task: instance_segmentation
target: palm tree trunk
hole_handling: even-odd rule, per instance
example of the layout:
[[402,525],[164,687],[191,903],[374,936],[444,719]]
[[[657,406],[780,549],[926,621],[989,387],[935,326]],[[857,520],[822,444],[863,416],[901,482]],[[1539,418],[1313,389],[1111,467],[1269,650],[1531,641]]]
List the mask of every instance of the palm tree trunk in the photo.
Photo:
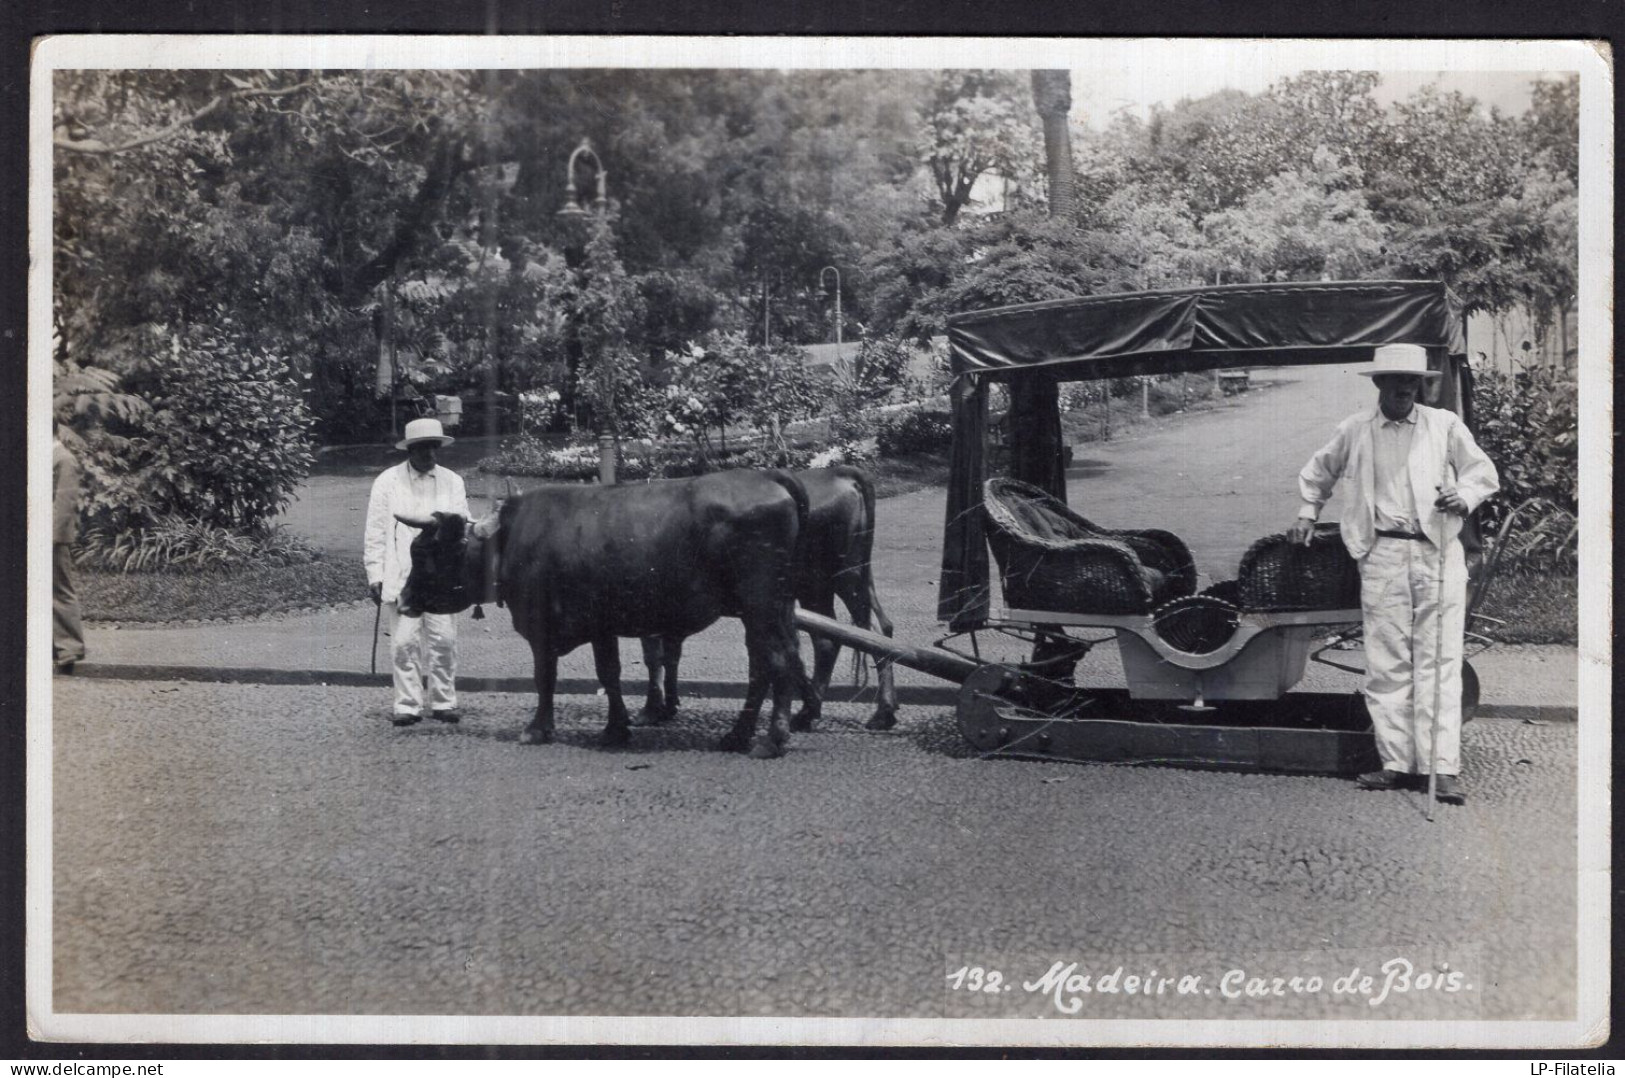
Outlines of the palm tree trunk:
[[[1063,441],[1059,415],[1058,385],[1052,378],[1039,374],[1030,374],[1011,383],[1011,469],[1015,478],[1031,483],[1065,502],[1066,484]],[[1070,71],[1033,71],[1032,80],[1035,104],[1044,122],[1051,216],[1070,217],[1074,210],[1074,190],[1067,116],[1070,105]]]

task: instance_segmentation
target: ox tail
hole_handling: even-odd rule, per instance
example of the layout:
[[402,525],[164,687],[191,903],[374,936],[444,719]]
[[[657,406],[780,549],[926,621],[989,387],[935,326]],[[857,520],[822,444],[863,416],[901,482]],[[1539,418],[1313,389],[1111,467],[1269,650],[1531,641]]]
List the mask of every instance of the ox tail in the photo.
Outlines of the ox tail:
[[[840,465],[832,469],[835,473],[850,480],[858,490],[862,500],[864,517],[857,539],[858,548],[856,554],[862,565],[863,586],[867,588],[872,618],[878,609],[878,597],[873,583],[872,558],[876,519],[876,495],[874,483],[869,473],[853,465]],[[870,656],[865,652],[852,648],[851,678],[854,688],[866,688],[869,678]]]
[[836,473],[850,479],[859,490],[864,509],[864,520],[859,539],[861,559],[867,570],[872,555],[876,518],[876,495],[874,483],[870,474],[860,468],[849,465],[842,465],[834,469]]
[[[789,471],[781,469],[764,469],[763,474],[784,488],[791,496],[796,507],[797,531],[788,578],[781,582],[791,598],[793,607],[798,568],[807,562],[810,525],[810,499],[802,482]],[[798,640],[793,623],[790,629],[792,643]]]
[[807,535],[810,512],[810,501],[806,489],[799,479],[790,472],[782,469],[764,469],[763,473],[784,488],[790,494],[796,505],[798,526],[796,555],[799,562],[802,553],[801,548]]

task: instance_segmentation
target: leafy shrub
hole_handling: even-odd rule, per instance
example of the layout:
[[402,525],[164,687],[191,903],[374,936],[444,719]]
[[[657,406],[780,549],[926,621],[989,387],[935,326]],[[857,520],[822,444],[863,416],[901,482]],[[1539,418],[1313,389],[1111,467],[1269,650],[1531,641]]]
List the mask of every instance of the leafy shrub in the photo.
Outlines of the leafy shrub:
[[294,387],[286,359],[267,350],[239,345],[211,329],[194,326],[173,339],[172,347],[145,359],[141,369],[127,377],[127,387],[147,401],[145,410],[83,432],[85,489],[81,505],[91,527],[114,531],[147,531],[172,518],[185,518],[250,534],[263,527],[288,504],[313,461],[309,446],[311,419],[300,392]]
[[[765,441],[732,446],[728,450],[712,449],[703,444],[681,443],[660,444],[641,441],[620,443],[616,477],[620,482],[694,476],[731,468],[807,468],[813,450],[789,445],[774,445]],[[596,443],[578,443],[561,446],[548,445],[523,436],[479,463],[479,470],[489,474],[527,476],[566,482],[592,482],[598,478],[598,448]]]
[[705,455],[713,455],[711,434],[718,434],[718,446],[726,446],[728,428],[743,424],[766,436],[781,431],[793,421],[814,415],[829,395],[802,363],[799,349],[785,344],[764,348],[748,343],[741,333],[720,333],[676,356],[670,383],[663,387],[645,389],[639,410],[653,419],[652,429],[639,430],[644,435],[679,436],[692,439]]
[[880,422],[875,436],[879,456],[890,458],[919,453],[938,453],[948,451],[952,442],[952,422],[950,413],[923,409],[918,409],[885,417]]
[[864,466],[872,464],[878,457],[874,444],[868,441],[838,443],[827,447],[811,455],[804,466],[808,468],[825,468],[840,465]]
[[728,468],[781,468],[794,470],[809,467],[814,454],[811,449],[787,445],[775,445],[763,443],[744,447],[736,453],[731,453],[715,460],[715,466],[705,470],[716,470]]
[[1501,488],[1499,499],[1513,505],[1531,497],[1540,497],[1571,511],[1578,509],[1578,457],[1577,386],[1542,367],[1510,375],[1491,371],[1478,376],[1474,396],[1475,437],[1497,466]]
[[518,394],[519,419],[521,432],[528,434],[540,434],[559,429],[563,426],[565,411],[560,391],[549,386]]
[[1211,373],[1178,375],[1170,380],[1151,383],[1148,398],[1148,409],[1153,416],[1163,416],[1180,411],[1192,403],[1210,398],[1215,393]]
[[[599,450],[596,442],[559,445],[547,443],[529,436],[522,436],[511,441],[498,453],[481,461],[477,468],[489,474],[526,476],[566,481],[595,481],[599,473]],[[651,453],[636,443],[622,442],[617,452],[617,480],[645,479],[662,474],[655,470]]]
[[1577,385],[1547,368],[1536,368],[1509,375],[1493,371],[1479,375],[1474,395],[1475,438],[1497,467],[1501,490],[1484,508],[1483,523],[1490,532],[1499,527],[1508,512],[1529,499],[1540,499],[1518,519],[1503,557],[1529,567],[1571,567],[1577,555],[1578,466]]
[[857,442],[878,436],[879,428],[874,416],[851,397],[836,391],[835,404],[828,417],[830,436],[835,442],[846,443]]
[[856,376],[859,388],[871,399],[882,397],[905,382],[913,356],[910,346],[895,334],[880,337],[865,338],[860,345],[856,362]]
[[244,532],[196,518],[176,515],[162,518],[149,526],[133,529],[117,529],[104,525],[94,526],[83,533],[75,560],[84,567],[124,573],[174,570],[213,571],[306,564],[319,558],[321,554],[300,538],[280,527]]

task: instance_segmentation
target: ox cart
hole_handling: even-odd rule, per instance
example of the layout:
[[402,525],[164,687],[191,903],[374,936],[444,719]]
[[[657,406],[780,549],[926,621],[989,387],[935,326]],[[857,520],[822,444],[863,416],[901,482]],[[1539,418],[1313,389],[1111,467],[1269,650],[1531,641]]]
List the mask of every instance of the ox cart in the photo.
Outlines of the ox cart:
[[[1235,577],[1200,589],[1190,549],[1167,530],[1102,528],[1068,508],[1056,386],[1059,382],[1218,370],[1369,363],[1378,344],[1424,345],[1432,368],[1443,372],[1427,402],[1472,419],[1465,316],[1455,296],[1437,282],[1355,281],[1222,286],[1075,298],[965,313],[949,319],[954,435],[938,611],[951,632],[929,647],[909,647],[805,611],[797,614],[801,629],[959,684],[957,722],[966,740],[981,754],[1317,773],[1353,773],[1379,766],[1359,685],[1342,692],[1295,691],[1311,661],[1361,674],[1332,656],[1358,642],[1361,618],[1357,569],[1332,525],[1320,525],[1308,547],[1293,547],[1284,535],[1262,536],[1249,548]],[[987,468],[988,390],[1004,384],[1012,402],[1010,476],[989,478]],[[1126,687],[1077,684],[1075,666],[1090,649],[1108,640],[1118,646]],[[1471,628],[1503,543],[1495,541],[1491,558],[1477,560],[1469,601],[1469,639],[1474,655],[1490,642]],[[984,662],[981,635],[1016,637],[1028,659]],[[1478,677],[1463,664],[1464,720],[1477,708]],[[993,613],[989,550],[999,568],[1003,608]],[[1282,475],[1282,509],[1291,507],[1291,474]]]

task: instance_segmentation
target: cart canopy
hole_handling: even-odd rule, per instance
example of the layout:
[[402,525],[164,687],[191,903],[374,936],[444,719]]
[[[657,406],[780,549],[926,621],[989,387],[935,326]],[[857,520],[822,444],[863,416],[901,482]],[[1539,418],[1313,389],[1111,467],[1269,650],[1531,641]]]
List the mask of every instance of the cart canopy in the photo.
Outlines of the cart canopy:
[[996,376],[1042,367],[1060,379],[1083,379],[1232,367],[1369,361],[1371,348],[1386,343],[1412,343],[1458,355],[1465,353],[1463,310],[1443,283],[1422,281],[1357,281],[1235,285],[1081,297],[1004,307],[952,316],[948,323],[954,373],[984,373]]
[[985,471],[986,383],[1037,376],[1060,381],[1239,367],[1371,362],[1375,346],[1397,342],[1427,347],[1431,367],[1444,371],[1441,405],[1463,412],[1468,399],[1464,311],[1458,299],[1439,281],[1351,281],[1230,285],[1070,298],[963,313],[949,318],[954,430],[937,617],[958,631],[981,625],[989,614],[989,570],[981,507]]

